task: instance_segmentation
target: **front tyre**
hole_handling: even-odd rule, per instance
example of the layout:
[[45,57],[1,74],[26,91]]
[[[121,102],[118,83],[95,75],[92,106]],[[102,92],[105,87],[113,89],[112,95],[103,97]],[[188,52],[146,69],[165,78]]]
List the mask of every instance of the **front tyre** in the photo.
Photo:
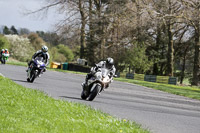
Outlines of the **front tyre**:
[[30,82],[30,80],[31,79],[27,78],[27,81]]
[[86,100],[88,96],[86,95],[84,89],[81,94],[81,98],[84,100]]
[[4,58],[2,61],[2,64],[5,64],[6,60]]
[[101,86],[97,84],[93,90],[91,92],[88,98],[89,101],[91,101],[96,97],[99,92],[101,88]]
[[30,82],[33,83],[36,77],[35,71],[33,71],[31,75]]
[[[32,69],[29,76],[28,75],[27,81],[33,83],[36,77],[36,74],[34,69]],[[30,71],[30,70],[29,69],[29,71]]]

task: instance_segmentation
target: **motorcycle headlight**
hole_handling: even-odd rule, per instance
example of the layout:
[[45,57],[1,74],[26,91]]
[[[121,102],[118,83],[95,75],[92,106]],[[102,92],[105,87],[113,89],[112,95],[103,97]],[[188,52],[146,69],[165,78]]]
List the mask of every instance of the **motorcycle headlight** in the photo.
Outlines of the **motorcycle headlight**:
[[37,65],[38,69],[40,66],[41,65]]

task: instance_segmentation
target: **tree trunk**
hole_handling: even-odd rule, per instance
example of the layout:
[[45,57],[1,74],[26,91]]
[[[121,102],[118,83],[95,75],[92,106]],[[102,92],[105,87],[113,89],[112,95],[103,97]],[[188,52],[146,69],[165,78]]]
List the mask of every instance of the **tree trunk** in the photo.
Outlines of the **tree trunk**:
[[167,60],[167,75],[169,76],[173,76],[174,70],[174,53],[173,42],[173,38],[172,29],[171,20],[169,20],[168,23],[168,39],[169,39],[168,43],[168,47]]
[[94,50],[95,46],[94,39],[94,27],[92,23],[93,23],[92,9],[93,5],[92,0],[89,0],[89,39],[88,43],[90,43],[86,46],[88,46],[88,49],[87,54],[88,52],[89,65],[94,65],[95,61],[95,57]]
[[141,26],[140,11],[141,11],[140,6],[140,0],[136,0],[136,4],[137,14],[137,43],[139,44],[141,41],[140,37],[141,38],[140,28]]
[[103,54],[103,44],[104,46],[103,39],[103,33],[102,29],[103,30],[102,24],[102,20],[101,16],[102,18],[101,14],[102,10],[101,12],[101,0],[94,0],[97,12],[98,16],[98,26],[99,30],[98,35],[100,39],[100,45],[99,58],[101,58],[102,60]]
[[84,58],[85,54],[84,51],[85,53],[85,48],[86,44],[85,39],[85,31],[86,19],[84,10],[83,1],[81,0],[79,0],[79,8],[81,16],[81,36],[80,41],[81,45],[80,52],[80,58]]
[[192,85],[196,85],[197,86],[199,81],[198,77],[199,71],[199,50],[200,46],[199,37],[199,28],[198,26],[198,30],[195,34],[195,50],[194,61],[193,74]]
[[184,75],[185,71],[185,67],[186,61],[186,56],[188,49],[189,45],[188,45],[184,52],[184,53],[183,57],[184,55],[183,60],[182,68],[181,75],[180,84],[184,83],[183,82],[183,81],[185,74]]
[[105,41],[105,24],[103,19],[102,28],[101,41],[101,59],[104,59],[104,55],[105,55],[104,51],[106,39]]
[[[157,28],[157,33],[156,42],[156,46],[154,48],[155,51],[159,51],[159,48],[161,44],[161,31],[160,24],[158,21]],[[159,74],[158,65],[157,61],[155,60],[154,59],[153,71],[153,75],[158,75]],[[156,53],[155,58],[158,58],[158,56]]]

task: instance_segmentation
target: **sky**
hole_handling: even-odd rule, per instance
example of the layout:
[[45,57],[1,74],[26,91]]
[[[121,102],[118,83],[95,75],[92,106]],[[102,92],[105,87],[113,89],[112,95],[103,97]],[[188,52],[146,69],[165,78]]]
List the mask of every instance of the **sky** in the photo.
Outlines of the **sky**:
[[0,26],[5,26],[5,25],[10,28],[13,24],[14,25],[16,29],[21,28],[26,28],[32,31],[51,31],[55,30],[54,25],[57,22],[62,19],[63,16],[57,13],[56,14],[56,9],[51,9],[46,16],[47,17],[42,17],[41,13],[39,14],[35,14],[27,16],[23,14],[28,10],[32,10],[33,11],[38,9],[42,6],[43,6],[45,0],[0,0]]

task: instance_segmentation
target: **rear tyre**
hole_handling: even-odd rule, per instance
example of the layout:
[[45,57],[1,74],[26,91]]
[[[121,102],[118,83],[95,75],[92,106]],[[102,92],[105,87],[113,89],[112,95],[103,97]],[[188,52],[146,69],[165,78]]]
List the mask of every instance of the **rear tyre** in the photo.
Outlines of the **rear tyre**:
[[102,87],[97,84],[90,94],[88,98],[89,101],[91,101],[96,97],[99,92],[101,88]]

